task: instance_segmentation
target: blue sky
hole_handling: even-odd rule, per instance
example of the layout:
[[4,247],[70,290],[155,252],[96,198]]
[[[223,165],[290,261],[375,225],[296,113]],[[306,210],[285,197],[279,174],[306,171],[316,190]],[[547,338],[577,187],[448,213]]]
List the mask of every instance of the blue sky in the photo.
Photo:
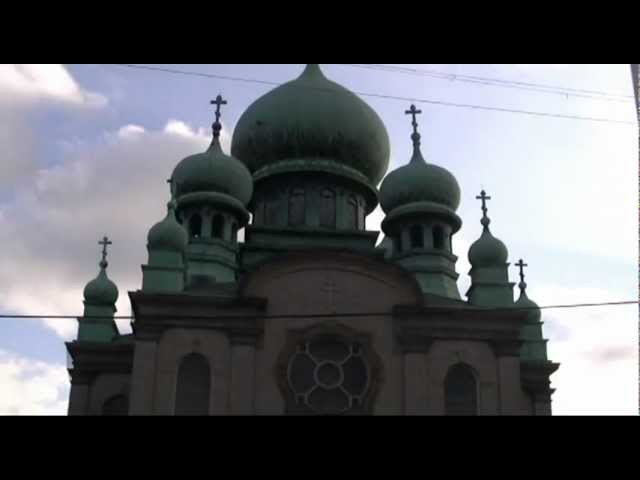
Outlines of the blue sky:
[[[226,145],[240,115],[255,99],[270,90],[269,86],[127,69],[108,65],[0,65],[0,122],[3,126],[0,174],[0,311],[7,313],[80,314],[83,286],[97,273],[98,239],[106,233],[114,239],[109,275],[120,285],[119,313],[128,315],[127,292],[141,285],[140,265],[146,261],[145,240],[148,229],[163,217],[167,196],[165,180],[182,157],[206,149],[213,112],[208,101],[220,93],[230,100],[223,117]],[[489,205],[493,232],[508,245],[512,264],[523,256],[528,263],[529,296],[542,305],[629,300],[638,298],[638,138],[636,125],[590,122],[419,104],[424,113],[419,119],[425,158],[454,172],[464,193],[459,213],[465,225],[454,241],[462,294],[469,286],[467,250],[481,232],[478,193],[484,187],[493,198]],[[564,363],[554,378],[556,414],[636,414],[638,402],[638,308],[633,306],[543,312],[551,359]],[[68,391],[63,341],[75,335],[75,322],[5,320],[0,338],[0,388],[9,393],[0,403],[0,413],[65,414]],[[326,75],[354,91],[572,115],[613,118],[635,123],[634,104],[547,94],[424,77],[359,69],[345,65],[321,64]],[[402,65],[460,75],[474,75],[633,95],[629,65]],[[388,127],[392,145],[392,169],[406,163],[411,156],[410,119],[404,115],[408,102],[366,97]],[[280,82],[296,77],[304,65],[206,65],[160,65],[164,67]],[[368,227],[377,230],[381,217],[378,211],[369,218]]]

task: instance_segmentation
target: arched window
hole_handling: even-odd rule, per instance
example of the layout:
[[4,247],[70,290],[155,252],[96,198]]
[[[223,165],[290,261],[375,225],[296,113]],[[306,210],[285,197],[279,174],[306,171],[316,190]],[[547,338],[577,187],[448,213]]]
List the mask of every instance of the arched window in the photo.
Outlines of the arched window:
[[289,226],[301,226],[305,224],[305,191],[301,189],[295,189],[290,193],[288,209],[289,207]]
[[410,231],[411,249],[424,249],[424,231],[422,225],[416,225],[411,227]]
[[363,200],[364,199],[360,199],[358,203],[358,228],[361,230],[366,231],[367,228],[366,223],[366,206]]
[[336,196],[335,192],[327,188],[322,191],[321,196],[320,221],[320,226],[327,228],[336,228]]
[[210,394],[211,386],[210,368],[207,360],[203,355],[193,353],[183,358],[179,367],[176,391],[175,414],[178,416],[204,416],[209,415]]
[[231,240],[233,243],[237,243],[238,227],[238,225],[234,222],[233,221],[231,228]]
[[347,229],[358,230],[359,225],[358,216],[358,204],[357,200],[354,196],[350,196],[347,203],[346,222]]
[[198,214],[194,214],[191,218],[189,222],[189,230],[191,237],[197,239],[201,238],[202,234],[202,217]]
[[104,404],[102,410],[102,416],[128,416],[128,398],[124,395],[116,395],[107,400]]
[[401,240],[399,236],[394,236],[393,239],[393,246],[394,254],[400,254],[402,251]]
[[445,250],[445,236],[443,228],[439,226],[435,226],[433,230],[433,245],[435,249],[441,250]]
[[272,192],[266,197],[265,216],[265,224],[268,226],[277,226],[278,223],[279,209],[280,208],[278,196],[276,192]]
[[258,197],[255,202],[254,213],[254,224],[260,226],[265,223],[265,203],[266,203],[262,197]]
[[217,239],[223,239],[224,235],[224,225],[225,221],[223,215],[218,214],[213,217],[212,223],[212,238]]
[[446,415],[455,416],[474,416],[478,415],[478,389],[476,377],[468,366],[461,364],[457,364],[450,369],[445,381],[445,395]]

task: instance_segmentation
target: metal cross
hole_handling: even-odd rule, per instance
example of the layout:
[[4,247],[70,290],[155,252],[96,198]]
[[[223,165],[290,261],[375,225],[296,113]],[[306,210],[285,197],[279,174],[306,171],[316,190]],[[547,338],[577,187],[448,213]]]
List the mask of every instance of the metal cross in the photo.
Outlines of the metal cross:
[[215,111],[216,119],[216,123],[220,123],[219,122],[221,115],[221,106],[226,105],[229,103],[220,95],[218,95],[215,100],[211,101],[211,105],[216,105],[216,113]]
[[519,267],[520,271],[520,277],[522,282],[524,283],[525,279],[524,268],[529,266],[527,265],[529,264],[525,264],[523,260],[521,258],[518,263],[515,266]]
[[411,105],[411,106],[410,110],[406,111],[405,114],[408,115],[412,115],[412,124],[414,129],[414,133],[418,133],[418,129],[417,116],[418,115],[422,114],[422,111],[417,109],[415,105]]
[[108,246],[113,244],[113,242],[109,240],[107,236],[105,236],[102,241],[98,242],[98,244],[103,246],[102,255],[102,263],[106,263],[107,253],[107,248]]
[[488,210],[486,201],[493,199],[489,195],[488,197],[485,191],[483,189],[480,196],[476,197],[477,200],[482,200],[482,210],[484,214],[485,218],[486,217]]

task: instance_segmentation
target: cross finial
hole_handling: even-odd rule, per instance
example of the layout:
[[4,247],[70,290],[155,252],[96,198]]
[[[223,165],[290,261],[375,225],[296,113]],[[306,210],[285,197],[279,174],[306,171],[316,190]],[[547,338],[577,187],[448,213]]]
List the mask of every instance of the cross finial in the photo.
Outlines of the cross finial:
[[218,95],[215,100],[210,101],[211,105],[216,105],[216,109],[215,113],[216,119],[213,125],[213,131],[215,139],[219,138],[221,130],[222,130],[222,126],[220,122],[221,114],[221,107],[229,102],[223,99],[222,95]]
[[113,244],[113,242],[109,240],[108,236],[104,236],[104,237],[98,244],[102,246],[103,247],[102,252],[102,259],[100,263],[101,268],[105,269],[108,266],[107,257],[108,252],[107,251],[108,246]]
[[418,128],[417,115],[423,114],[422,113],[422,111],[417,109],[416,105],[411,105],[410,110],[406,111],[405,114],[407,115],[411,115],[412,117],[412,125],[414,129],[414,134],[418,134]]
[[492,197],[488,196],[485,190],[483,189],[480,195],[481,196],[476,197],[477,200],[481,200],[482,202],[482,207],[483,215],[482,224],[485,228],[489,226],[490,222],[490,220],[487,215],[488,211],[487,205],[487,201],[492,199]]
[[524,268],[529,266],[527,265],[529,264],[525,264],[523,260],[521,258],[518,263],[514,266],[517,266],[520,270],[520,275],[521,283],[524,284],[525,284],[525,279]]

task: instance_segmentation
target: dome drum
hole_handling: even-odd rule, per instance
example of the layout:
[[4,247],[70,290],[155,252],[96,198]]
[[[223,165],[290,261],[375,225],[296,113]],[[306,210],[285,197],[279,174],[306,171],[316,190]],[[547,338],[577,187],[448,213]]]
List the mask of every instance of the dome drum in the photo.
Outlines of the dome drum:
[[434,221],[440,221],[450,227],[454,235],[459,232],[462,227],[462,220],[454,211],[446,206],[432,202],[416,202],[409,204],[400,206],[389,213],[382,222],[382,230],[387,234],[392,235],[413,219],[417,221],[422,221],[426,217]]
[[240,223],[237,227],[241,228],[247,225],[250,219],[250,214],[242,203],[236,198],[226,194],[215,192],[193,192],[195,193],[184,194],[178,198],[178,209],[186,220],[184,213],[194,210],[202,210],[202,208],[211,208],[222,212],[227,211],[237,217]]

